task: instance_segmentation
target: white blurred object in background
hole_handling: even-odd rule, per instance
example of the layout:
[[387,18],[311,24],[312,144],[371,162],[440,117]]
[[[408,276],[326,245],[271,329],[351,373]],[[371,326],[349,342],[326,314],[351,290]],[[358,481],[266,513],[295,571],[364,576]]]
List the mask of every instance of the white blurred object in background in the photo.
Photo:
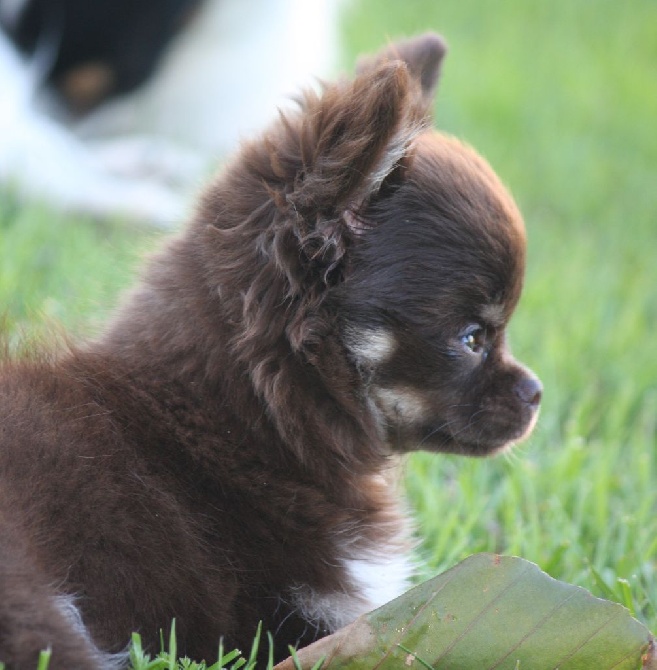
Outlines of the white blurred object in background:
[[6,36],[0,32],[0,182],[12,184],[23,197],[47,201],[56,207],[103,217],[116,215],[167,226],[177,225],[184,218],[189,202],[212,167],[236,147],[241,139],[263,127],[302,87],[311,86],[334,69],[338,50],[338,15],[340,0],[207,0],[166,51],[152,76],[136,90],[106,101],[81,118],[65,118],[50,105],[50,96],[38,95],[38,62],[23,59]]

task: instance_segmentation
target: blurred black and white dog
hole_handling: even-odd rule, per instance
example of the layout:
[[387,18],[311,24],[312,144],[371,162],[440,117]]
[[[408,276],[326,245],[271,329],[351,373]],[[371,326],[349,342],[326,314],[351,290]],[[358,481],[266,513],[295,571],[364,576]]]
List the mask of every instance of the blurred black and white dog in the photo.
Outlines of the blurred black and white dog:
[[337,1],[331,0],[93,0],[0,0],[0,79],[3,91],[0,106],[0,181],[31,199],[43,199],[58,207],[102,217],[115,214],[165,225],[177,224],[183,216],[189,198],[206,176],[208,165],[234,149],[239,139],[263,127],[299,88],[330,72],[337,46]]

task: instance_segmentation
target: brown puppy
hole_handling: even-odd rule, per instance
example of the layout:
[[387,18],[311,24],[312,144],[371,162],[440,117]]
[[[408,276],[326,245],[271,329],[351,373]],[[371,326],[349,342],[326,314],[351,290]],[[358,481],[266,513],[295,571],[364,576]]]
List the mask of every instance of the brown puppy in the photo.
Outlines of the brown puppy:
[[139,631],[151,649],[157,648],[158,631],[176,617],[179,651],[213,661],[220,635],[228,646],[248,647],[259,620],[275,634],[277,658],[286,655],[287,644],[306,644],[404,591],[410,571],[405,524],[385,475],[395,455],[418,448],[484,456],[525,437],[535,421],[542,388],[534,376],[510,357],[503,332],[520,294],[525,256],[523,224],[514,203],[487,164],[465,145],[428,129],[428,111],[444,50],[440,38],[430,35],[402,44],[363,64],[354,80],[325,87],[321,95],[307,94],[297,115],[284,117],[261,138],[248,144],[207,189],[192,223],[151,260],[142,279],[101,339],[51,358],[4,362],[0,380],[0,659],[13,668],[32,668],[40,648],[53,647],[52,669],[110,667],[126,660],[120,655],[132,631]]

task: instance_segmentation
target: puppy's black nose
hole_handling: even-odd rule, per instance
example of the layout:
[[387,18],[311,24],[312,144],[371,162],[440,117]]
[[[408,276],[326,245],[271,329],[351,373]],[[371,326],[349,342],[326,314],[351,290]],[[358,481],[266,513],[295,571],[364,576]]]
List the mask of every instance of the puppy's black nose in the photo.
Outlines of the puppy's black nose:
[[526,377],[518,382],[515,386],[514,390],[516,394],[522,401],[535,408],[540,404],[543,388],[541,383],[536,377]]

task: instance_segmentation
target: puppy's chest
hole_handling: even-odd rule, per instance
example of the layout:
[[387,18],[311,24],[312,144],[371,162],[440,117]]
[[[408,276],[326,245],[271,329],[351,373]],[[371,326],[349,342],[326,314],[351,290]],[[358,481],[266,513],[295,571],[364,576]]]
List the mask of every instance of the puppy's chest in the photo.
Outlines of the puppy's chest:
[[292,603],[297,612],[310,624],[319,630],[330,633],[348,624],[361,615],[379,607],[402,594],[408,589],[414,569],[411,555],[408,525],[404,517],[394,509],[394,515],[389,512],[385,521],[380,521],[380,527],[357,523],[348,529],[337,530],[332,538],[334,554],[328,566],[337,576],[335,587],[329,590],[315,587],[311,584],[295,586],[292,590]]
[[391,551],[369,552],[360,557],[353,557],[343,561],[342,566],[344,577],[341,588],[331,591],[315,590],[310,584],[292,588],[292,605],[299,615],[314,628],[323,634],[329,634],[350,623],[360,616],[381,606],[404,593],[410,586],[410,579],[413,573],[412,561],[408,552],[402,552],[396,547],[391,547]]

